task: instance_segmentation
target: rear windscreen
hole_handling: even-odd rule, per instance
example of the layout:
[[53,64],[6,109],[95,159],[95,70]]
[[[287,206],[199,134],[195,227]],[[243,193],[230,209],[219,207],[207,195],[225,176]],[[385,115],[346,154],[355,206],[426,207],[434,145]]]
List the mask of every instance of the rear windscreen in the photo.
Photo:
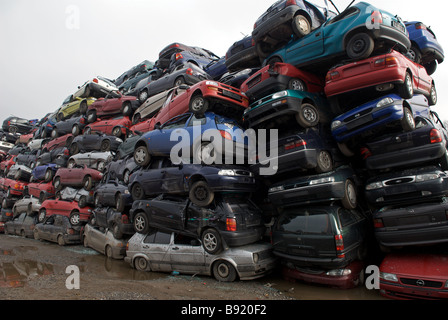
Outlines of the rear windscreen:
[[301,234],[332,234],[332,229],[330,220],[328,214],[323,214],[315,213],[311,214],[307,211],[303,212],[297,213],[285,213],[280,216],[278,220],[277,226],[277,230],[285,232]]

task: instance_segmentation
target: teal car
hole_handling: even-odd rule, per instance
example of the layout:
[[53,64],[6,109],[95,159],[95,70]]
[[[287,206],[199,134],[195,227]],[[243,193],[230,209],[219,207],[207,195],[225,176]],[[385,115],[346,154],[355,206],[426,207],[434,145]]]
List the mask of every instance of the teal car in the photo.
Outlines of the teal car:
[[277,123],[280,127],[283,120],[294,116],[301,128],[308,128],[313,127],[320,123],[329,123],[329,119],[332,119],[331,114],[331,108],[329,102],[323,94],[319,93],[311,93],[303,91],[293,90],[285,90],[267,96],[253,103],[244,111],[243,120],[249,128],[255,128],[272,127],[273,123]]
[[369,57],[375,52],[384,52],[393,49],[406,55],[411,46],[411,42],[405,24],[399,17],[377,8],[365,2],[360,2],[348,8],[340,14],[326,22],[306,36],[297,40],[292,40],[286,45],[273,53],[265,59],[264,65],[270,65],[276,62],[283,62],[291,64],[299,68],[308,68],[312,67],[314,71],[321,67],[323,72],[328,72],[328,68],[341,61],[341,59],[361,60]]

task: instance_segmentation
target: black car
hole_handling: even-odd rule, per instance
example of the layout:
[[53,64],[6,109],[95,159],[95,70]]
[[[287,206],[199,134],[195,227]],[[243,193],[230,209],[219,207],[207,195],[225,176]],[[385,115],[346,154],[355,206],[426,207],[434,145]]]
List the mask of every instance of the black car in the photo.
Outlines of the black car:
[[117,178],[119,181],[123,181],[127,185],[129,182],[131,174],[140,167],[135,163],[133,156],[128,156],[125,158],[120,160],[116,160],[108,164],[106,171],[110,176],[113,179]]
[[37,223],[37,215],[30,216],[25,212],[17,216],[12,220],[5,223],[4,230],[5,234],[18,235],[24,237],[33,238],[33,231],[34,227]]
[[378,210],[373,213],[373,222],[376,240],[379,244],[381,249],[386,252],[391,250],[394,247],[399,247],[423,245],[430,245],[448,242],[448,220],[447,216],[448,208],[448,202],[445,197],[441,200],[413,205],[404,205],[389,206]]
[[160,51],[159,54],[159,58],[156,62],[155,66],[161,69],[165,69],[169,67],[172,55],[176,53],[179,53],[183,51],[187,51],[195,53],[199,53],[196,49],[195,47],[190,46],[180,43],[171,43]]
[[128,70],[118,77],[113,81],[116,86],[118,87],[124,83],[125,82],[134,77],[137,75],[135,74],[148,72],[149,70],[153,68],[154,65],[155,64],[147,60],[142,61],[142,62]]
[[5,119],[2,125],[2,129],[6,132],[9,132],[13,134],[28,134],[31,130],[35,128],[35,126],[32,122],[32,121],[26,119],[13,116],[12,116]]
[[243,83],[251,76],[260,70],[259,68],[247,68],[245,69],[233,72],[228,72],[223,75],[219,80],[219,82],[233,87],[236,88],[240,88]]
[[261,68],[261,62],[253,42],[252,36],[247,36],[242,39],[234,43],[228,50],[226,54],[226,63],[227,69],[231,72],[239,71],[246,68]]
[[16,157],[15,160],[16,164],[22,165],[26,166],[30,168],[34,168],[35,167],[37,158],[41,155],[41,150],[39,149],[35,149],[23,148]]
[[413,168],[385,174],[371,178],[366,182],[365,191],[366,198],[370,204],[376,207],[382,207],[386,206],[406,203],[411,204],[419,202],[423,202],[434,199],[439,199],[448,196],[448,173],[442,170],[437,166],[428,166],[420,168]]
[[122,239],[126,235],[133,235],[135,232],[133,225],[129,220],[128,213],[123,212],[119,212],[110,207],[97,207],[92,211],[93,217],[93,224],[99,227],[111,230],[113,234],[116,239]]
[[115,159],[120,160],[118,159],[123,159],[129,156],[134,154],[135,146],[140,139],[143,134],[144,133],[138,132],[140,133],[136,133],[128,134],[127,138],[125,139],[121,145],[117,148]]
[[6,142],[14,144],[20,136],[19,134],[14,134],[9,132],[3,131],[5,130],[0,130],[0,141]]
[[187,164],[173,165],[169,159],[164,159],[157,161],[153,161],[148,169],[141,169],[136,171],[131,175],[128,187],[134,200],[142,200],[146,197],[155,196],[162,194],[188,195],[192,202],[199,206],[208,206],[213,200],[216,193],[230,192],[235,193],[250,193],[256,191],[256,182],[252,173],[244,168],[235,166],[208,166],[192,164]]
[[87,119],[83,116],[77,116],[79,117],[74,117],[66,120],[55,123],[51,132],[51,137],[54,139],[61,136],[71,133],[75,135],[79,135],[80,131],[81,133],[87,124]]
[[[266,140],[266,152],[257,156],[258,161],[250,166],[250,170],[254,173],[267,176],[272,175],[288,174],[292,171],[313,171],[316,173],[323,173],[330,172],[339,166],[347,162],[346,158],[340,153],[339,149],[332,136],[328,126],[321,124],[315,127],[303,129],[291,118],[288,123],[283,126],[279,127],[278,135],[277,152],[273,154],[270,139]],[[261,172],[262,168],[266,171],[266,175]],[[267,169],[270,165],[272,169]],[[252,162],[254,156],[252,155]]]
[[35,225],[34,232],[34,239],[39,240],[46,240],[51,242],[55,242],[62,246],[69,244],[76,244],[81,243],[81,227],[72,226],[68,217],[60,215],[53,215],[46,217],[44,221]]
[[433,116],[429,119],[421,117],[416,117],[416,129],[411,132],[393,133],[383,135],[372,141],[365,142],[365,146],[361,148],[361,154],[365,162],[365,166],[370,170],[382,170],[396,168],[413,167],[424,164],[440,164],[443,170],[448,170],[448,154],[447,150],[448,134],[442,122],[432,112]]
[[279,216],[272,233],[272,240],[275,255],[282,259],[282,263],[290,267],[310,267],[330,270],[344,267],[356,260],[363,260],[366,256],[368,246],[370,218],[363,210],[348,210],[339,206],[332,206],[311,206],[291,207],[284,210]]
[[268,194],[269,198],[274,205],[281,207],[337,201],[341,201],[344,208],[351,209],[356,209],[357,205],[357,195],[358,189],[361,183],[354,170],[348,166],[343,166],[329,173],[292,178],[271,186]]
[[104,175],[100,183],[96,186],[94,194],[94,203],[95,207],[106,207],[110,206],[115,208],[117,211],[122,212],[124,211],[126,207],[130,207],[132,204],[132,198],[127,186],[117,178],[113,179],[110,178],[110,173]]
[[72,156],[80,152],[100,151],[104,152],[109,151],[116,152],[118,148],[123,142],[123,140],[114,136],[112,136],[100,133],[95,133],[91,134],[86,134],[75,137],[72,142],[69,149]]
[[263,224],[262,213],[254,204],[245,198],[228,196],[216,201],[207,208],[196,206],[190,201],[183,198],[168,198],[160,196],[152,200],[143,200],[135,201],[130,212],[130,218],[136,232],[146,234],[152,228],[168,231],[173,231],[187,235],[200,237],[205,250],[211,254],[216,254],[228,247],[240,246],[256,242],[262,238],[265,228]]
[[59,148],[54,148],[49,151],[41,153],[37,158],[36,161],[36,167],[38,166],[51,164],[55,164],[61,167],[65,167],[67,164],[69,157],[69,149],[65,147],[57,147]]

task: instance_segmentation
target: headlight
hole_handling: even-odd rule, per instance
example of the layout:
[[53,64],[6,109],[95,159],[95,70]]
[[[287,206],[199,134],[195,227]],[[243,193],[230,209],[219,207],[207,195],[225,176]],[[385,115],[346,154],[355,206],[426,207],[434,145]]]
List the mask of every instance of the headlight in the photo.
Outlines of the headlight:
[[272,94],[272,99],[276,99],[287,96],[288,94],[288,92],[286,91],[283,91],[276,93],[273,95]]
[[334,130],[341,126],[342,126],[342,122],[338,120],[336,121],[334,121],[331,126],[331,130]]
[[398,282],[398,279],[396,275],[394,274],[382,272],[380,272],[380,279],[382,279],[388,281],[394,282]]
[[427,181],[434,180],[439,178],[439,175],[437,174],[424,174],[420,175],[418,175],[417,174],[415,182],[422,182]]
[[256,253],[253,254],[253,259],[254,263],[258,263],[259,259],[259,255]]
[[383,99],[377,103],[376,108],[380,108],[394,103],[394,100],[392,98],[388,97]]
[[446,281],[445,286],[445,288],[448,288],[448,281]]
[[212,81],[206,81],[206,85],[218,86],[220,85],[216,82]]
[[123,142],[123,140],[119,138],[115,138],[115,141],[121,143]]
[[325,177],[327,178],[323,178],[310,181],[309,185],[315,185],[327,183],[331,183],[335,181],[334,177]]
[[269,189],[268,192],[274,192],[283,191],[284,189],[284,187],[282,186],[277,186],[279,187],[274,187]]
[[218,175],[225,176],[235,176],[236,174],[234,170],[225,169],[218,171]]
[[382,182],[373,182],[375,183],[371,183],[366,186],[366,190],[373,190],[378,189],[383,187],[383,186]]
[[336,269],[326,272],[326,275],[329,276],[341,276],[350,275],[352,273],[350,269]]
[[125,194],[130,194],[129,190],[125,190],[124,193]]

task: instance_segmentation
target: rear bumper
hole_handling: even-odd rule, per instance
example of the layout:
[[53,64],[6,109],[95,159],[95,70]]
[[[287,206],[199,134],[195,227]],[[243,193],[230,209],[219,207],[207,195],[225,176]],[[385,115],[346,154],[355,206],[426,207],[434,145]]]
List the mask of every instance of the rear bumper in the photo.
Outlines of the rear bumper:
[[261,227],[252,228],[242,231],[230,232],[232,231],[222,231],[220,232],[224,240],[228,246],[232,247],[236,247],[245,245],[253,243],[261,240],[264,234],[265,228],[264,226],[259,226]]
[[428,226],[419,228],[417,225],[414,229],[398,230],[394,227],[388,228],[375,229],[375,237],[380,244],[386,247],[399,247],[403,246],[426,245],[442,243],[448,242],[448,224],[440,226]]

